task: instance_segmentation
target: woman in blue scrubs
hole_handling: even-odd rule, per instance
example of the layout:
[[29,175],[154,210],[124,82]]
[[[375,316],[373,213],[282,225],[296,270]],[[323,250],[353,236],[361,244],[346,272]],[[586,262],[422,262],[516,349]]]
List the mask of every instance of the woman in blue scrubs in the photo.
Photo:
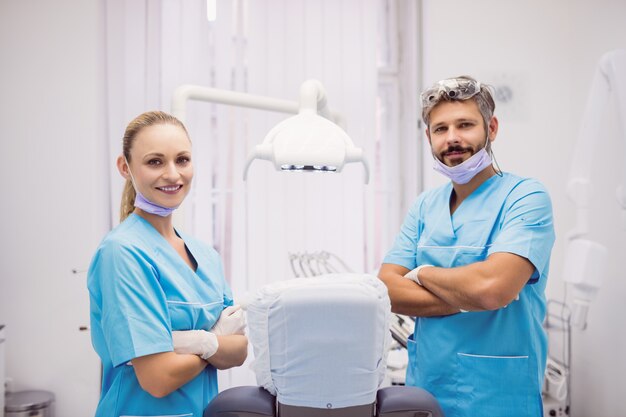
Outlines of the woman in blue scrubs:
[[408,344],[409,358],[406,383],[427,389],[439,400],[446,417],[488,416],[493,417],[539,417],[543,415],[541,392],[547,352],[547,340],[542,324],[546,312],[544,291],[546,286],[551,249],[555,239],[550,198],[542,184],[535,180],[497,171],[492,164],[491,144],[496,138],[499,122],[493,114],[495,105],[488,89],[469,77],[441,80],[422,95],[423,116],[436,170],[452,180],[443,186],[421,193],[409,212],[394,245],[385,258],[379,276],[387,285],[394,312],[417,317],[415,331]]
[[245,324],[242,312],[233,307],[232,294],[225,280],[220,258],[214,249],[173,227],[171,214],[183,201],[189,190],[193,176],[191,144],[186,130],[180,121],[164,112],[149,112],[138,116],[127,127],[123,141],[123,153],[117,160],[118,170],[127,181],[122,199],[121,223],[104,238],[92,260],[88,274],[88,286],[90,297],[92,343],[103,364],[102,390],[96,417],[143,416],[188,416],[201,417],[204,409],[217,392],[216,370],[242,365],[247,355],[247,339],[243,332]]

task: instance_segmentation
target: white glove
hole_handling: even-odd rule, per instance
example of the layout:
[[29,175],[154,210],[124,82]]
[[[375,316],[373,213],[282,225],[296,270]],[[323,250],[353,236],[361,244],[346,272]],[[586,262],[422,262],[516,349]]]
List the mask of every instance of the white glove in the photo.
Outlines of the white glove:
[[186,354],[195,354],[206,360],[212,356],[217,352],[219,346],[217,336],[210,332],[203,330],[190,330],[186,331],[173,331],[172,336],[175,353]]
[[419,285],[422,286],[422,284],[418,276],[420,270],[425,267],[431,267],[434,265],[424,264],[423,264],[405,274],[404,277],[410,279]]
[[218,320],[211,331],[217,335],[231,335],[236,334],[243,335],[246,325],[246,320],[244,312],[239,305],[227,307],[223,310]]

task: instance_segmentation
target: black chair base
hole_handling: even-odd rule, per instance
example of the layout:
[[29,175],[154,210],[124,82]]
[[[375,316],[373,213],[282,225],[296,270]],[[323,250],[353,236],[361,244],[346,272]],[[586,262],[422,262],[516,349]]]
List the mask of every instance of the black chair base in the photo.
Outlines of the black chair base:
[[396,386],[383,388],[378,391],[376,404],[372,404],[335,409],[319,409],[307,407],[291,406],[278,403],[278,409],[276,398],[261,387],[243,386],[230,388],[217,395],[204,411],[203,417],[364,417],[445,417],[437,401],[431,394],[424,390],[416,387]]
[[424,389],[408,386],[393,386],[379,389],[377,396],[377,417],[444,417],[443,412],[434,396]]
[[240,386],[225,390],[217,395],[206,408],[203,414],[204,417],[274,417],[276,414],[276,398],[263,388],[254,386]]

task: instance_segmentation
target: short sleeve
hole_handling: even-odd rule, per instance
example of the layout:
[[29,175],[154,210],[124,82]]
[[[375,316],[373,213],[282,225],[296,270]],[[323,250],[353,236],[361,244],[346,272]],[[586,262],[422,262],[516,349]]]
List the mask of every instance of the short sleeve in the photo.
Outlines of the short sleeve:
[[114,367],[138,357],[172,350],[170,319],[165,297],[158,280],[156,271],[142,251],[114,242],[109,242],[99,248],[89,272],[92,285],[99,287],[100,299],[95,301],[100,304],[102,333]]
[[535,282],[547,273],[551,251],[555,240],[551,199],[543,186],[535,180],[525,180],[512,190],[505,203],[503,220],[500,231],[494,242],[488,251],[488,255],[499,252],[506,252],[516,254],[529,260],[536,267],[530,282]]
[[392,248],[384,258],[383,263],[396,264],[411,270],[417,267],[416,258],[417,244],[422,223],[420,215],[421,209],[424,199],[422,194],[417,199],[406,216]]

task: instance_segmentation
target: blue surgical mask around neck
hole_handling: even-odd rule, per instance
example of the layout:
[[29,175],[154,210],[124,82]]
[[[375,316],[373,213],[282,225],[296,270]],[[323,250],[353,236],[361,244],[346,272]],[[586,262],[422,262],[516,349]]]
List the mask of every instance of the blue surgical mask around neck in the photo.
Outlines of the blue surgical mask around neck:
[[158,215],[162,217],[166,217],[170,215],[178,206],[172,208],[166,207],[161,206],[154,203],[145,198],[139,191],[131,171],[130,166],[126,158],[124,158],[126,162],[134,189],[135,189],[136,197],[135,196],[134,206],[148,213]]
[[488,141],[488,137],[485,146],[469,158],[458,165],[450,167],[446,165],[433,154],[434,160],[433,169],[447,177],[455,183],[460,184],[466,184],[477,174],[492,164],[492,159],[490,154],[486,149]]

